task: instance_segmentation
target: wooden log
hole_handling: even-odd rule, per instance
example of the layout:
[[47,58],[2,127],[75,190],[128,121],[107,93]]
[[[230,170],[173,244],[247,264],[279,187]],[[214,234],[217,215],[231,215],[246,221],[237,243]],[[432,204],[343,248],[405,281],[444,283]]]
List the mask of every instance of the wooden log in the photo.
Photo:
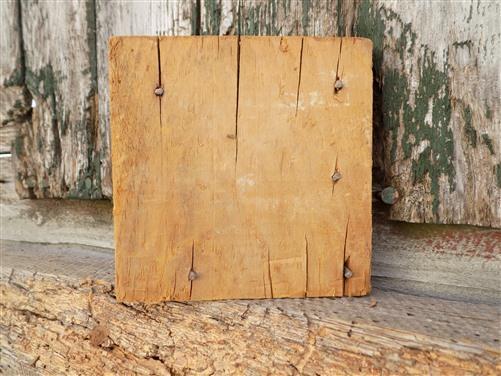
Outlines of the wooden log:
[[463,223],[501,228],[501,106],[499,100],[501,93],[501,81],[498,73],[501,68],[499,21],[501,6],[499,2],[461,1],[414,1],[398,2],[382,0],[372,2],[363,0],[351,15],[354,35],[370,37],[374,42],[374,65],[376,82],[376,103],[382,104],[382,124],[375,124],[375,132],[384,144],[380,159],[374,158],[384,172],[385,182],[398,190],[400,199],[391,209],[391,218],[412,222]]
[[499,373],[499,335],[498,328],[499,306],[454,302],[374,290],[373,298],[345,299],[280,299],[261,301],[236,301],[193,303],[169,303],[150,305],[116,303],[114,289],[108,282],[69,278],[2,268],[0,284],[2,314],[0,318],[1,371],[13,374],[143,374],[238,374],[242,373],[287,375],[392,374],[473,374],[494,375]]

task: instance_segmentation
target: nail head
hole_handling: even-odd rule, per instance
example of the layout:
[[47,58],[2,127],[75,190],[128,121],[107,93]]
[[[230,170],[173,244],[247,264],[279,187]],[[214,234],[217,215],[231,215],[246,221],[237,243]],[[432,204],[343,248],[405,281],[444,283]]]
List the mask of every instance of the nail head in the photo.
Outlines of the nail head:
[[342,177],[342,175],[339,171],[335,171],[333,175],[331,177],[332,181],[335,182],[339,181]]
[[352,277],[353,276],[353,272],[346,266],[344,266],[344,270],[343,273],[345,278],[348,279]]
[[393,205],[394,204],[398,201],[399,197],[399,193],[398,192],[395,188],[390,186],[385,188],[381,191],[381,200],[385,203],[389,205]]
[[190,270],[190,271],[188,275],[188,280],[192,281],[198,278],[198,272],[197,274],[194,270]]
[[336,93],[344,87],[344,84],[342,80],[338,79],[335,81],[334,88]]
[[157,87],[154,91],[155,95],[158,96],[162,96],[164,93],[164,89],[161,87]]

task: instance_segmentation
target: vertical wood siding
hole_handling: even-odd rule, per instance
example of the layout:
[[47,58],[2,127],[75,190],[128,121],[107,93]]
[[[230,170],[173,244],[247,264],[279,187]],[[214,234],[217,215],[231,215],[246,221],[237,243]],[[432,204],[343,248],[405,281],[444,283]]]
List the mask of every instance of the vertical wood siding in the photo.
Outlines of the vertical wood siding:
[[[232,35],[357,35],[372,38],[374,45],[374,155],[375,179],[397,188],[401,199],[391,208],[392,218],[412,222],[459,223],[501,227],[501,193],[500,48],[501,37],[497,25],[501,12],[499,2],[475,0],[413,1],[398,2],[387,0],[192,0],[176,2],[165,0],[126,1],[82,0],[51,2],[14,0],[1,3],[2,18],[0,42],[3,51],[1,63],[0,113],[3,121],[22,123],[14,149],[18,192],[25,197],[71,197],[90,198],[111,197],[111,171],[109,139],[109,109],[107,87],[107,38],[112,35],[178,35],[209,34]],[[30,120],[25,123],[15,115],[27,113]],[[35,105],[30,113],[31,96]]]

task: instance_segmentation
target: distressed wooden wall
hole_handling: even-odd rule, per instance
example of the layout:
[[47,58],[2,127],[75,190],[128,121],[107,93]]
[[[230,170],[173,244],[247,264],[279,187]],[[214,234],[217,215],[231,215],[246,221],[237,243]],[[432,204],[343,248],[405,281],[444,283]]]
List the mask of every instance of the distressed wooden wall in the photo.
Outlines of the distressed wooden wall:
[[112,35],[184,35],[207,34],[280,35],[356,35],[371,38],[374,44],[375,107],[374,120],[374,179],[377,184],[394,186],[401,198],[391,209],[393,219],[415,222],[460,223],[501,227],[501,185],[500,44],[498,21],[501,15],[501,4],[486,0],[444,1],[338,0],[148,0],[138,1],[70,0],[63,2],[9,0],[1,3],[0,46],[3,51],[0,64],[0,115],[2,124],[18,124],[18,136],[13,147],[18,193],[23,197],[60,197],[101,198],[111,197],[111,172],[109,138],[109,107],[107,90],[107,38]]

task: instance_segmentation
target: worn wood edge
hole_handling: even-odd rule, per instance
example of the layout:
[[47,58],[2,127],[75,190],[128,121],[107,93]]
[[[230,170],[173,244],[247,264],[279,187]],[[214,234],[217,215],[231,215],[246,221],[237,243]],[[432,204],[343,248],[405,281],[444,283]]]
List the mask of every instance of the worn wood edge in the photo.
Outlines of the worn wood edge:
[[[108,282],[70,278],[11,269],[1,269],[0,288],[2,293],[1,340],[4,355],[0,362],[3,372],[13,372],[22,369],[51,374],[59,372],[141,374],[199,374],[243,372],[251,370],[257,373],[272,372],[276,374],[328,374],[351,373],[378,374],[387,372],[393,374],[425,373],[472,374],[497,374],[500,370],[500,347],[482,343],[482,338],[458,339],[445,332],[427,335],[418,330],[399,330],[399,319],[394,318],[395,327],[387,327],[365,317],[364,311],[370,315],[399,301],[402,307],[414,302],[401,294],[387,300],[384,295],[372,301],[368,298],[344,299],[292,299],[190,303],[173,302],[153,305],[116,303],[113,288]],[[462,319],[469,325],[496,326],[496,317],[486,321],[482,314],[492,314],[493,310],[487,306],[478,307],[478,320],[470,320],[476,313],[469,310],[470,319],[461,318],[463,310],[470,306],[458,304],[450,313],[449,325],[461,326]],[[431,317],[410,317],[402,310],[408,321],[425,321]],[[431,314],[438,322],[443,315],[437,307]],[[357,308],[361,316],[353,315]]]

